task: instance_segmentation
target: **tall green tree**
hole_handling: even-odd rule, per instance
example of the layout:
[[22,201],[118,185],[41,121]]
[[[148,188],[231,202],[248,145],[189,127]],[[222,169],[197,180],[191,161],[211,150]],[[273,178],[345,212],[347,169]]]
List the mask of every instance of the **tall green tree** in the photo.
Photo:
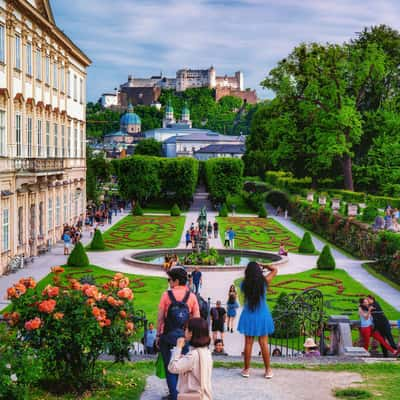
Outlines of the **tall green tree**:
[[289,56],[279,62],[277,67],[273,69],[262,83],[265,88],[272,89],[282,103],[293,104],[300,117],[297,122],[297,129],[290,133],[299,133],[308,143],[306,155],[311,155],[314,159],[314,166],[320,166],[324,169],[330,168],[337,159],[341,163],[344,179],[344,187],[349,190],[354,190],[352,159],[354,155],[354,146],[361,141],[362,133],[361,105],[368,94],[367,90],[373,80],[381,80],[385,73],[385,55],[376,45],[369,45],[365,48],[357,48],[346,44],[342,45],[310,43],[312,44],[302,44],[295,48]]

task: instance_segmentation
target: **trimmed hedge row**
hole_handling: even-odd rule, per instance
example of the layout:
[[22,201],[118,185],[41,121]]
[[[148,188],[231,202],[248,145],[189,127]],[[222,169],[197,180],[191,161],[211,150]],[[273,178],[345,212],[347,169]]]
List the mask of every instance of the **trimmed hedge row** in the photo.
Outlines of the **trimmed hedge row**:
[[242,159],[232,158],[214,158],[205,162],[205,174],[207,187],[211,197],[214,202],[218,202],[220,203],[225,202],[228,194],[235,194],[241,191],[243,184],[243,177],[244,165]]
[[150,200],[156,200],[162,198],[173,198],[178,204],[183,205],[189,204],[193,197],[198,180],[199,165],[197,160],[193,158],[166,158],[146,156],[134,156],[126,158],[112,161],[118,178],[120,191],[129,200],[133,199],[139,201],[143,206]]

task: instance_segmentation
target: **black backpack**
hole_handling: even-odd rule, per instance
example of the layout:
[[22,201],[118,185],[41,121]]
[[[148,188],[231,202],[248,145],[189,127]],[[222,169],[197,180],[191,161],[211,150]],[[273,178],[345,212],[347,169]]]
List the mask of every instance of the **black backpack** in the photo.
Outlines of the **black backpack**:
[[197,295],[197,300],[199,305],[200,315],[202,319],[208,320],[209,312],[209,306],[207,301],[198,294]]
[[168,290],[168,295],[171,301],[171,304],[168,309],[166,321],[165,326],[165,333],[171,332],[176,330],[183,329],[186,323],[189,321],[190,317],[189,306],[188,308],[187,302],[190,295],[190,291],[187,291],[182,301],[177,301],[173,294],[172,290]]

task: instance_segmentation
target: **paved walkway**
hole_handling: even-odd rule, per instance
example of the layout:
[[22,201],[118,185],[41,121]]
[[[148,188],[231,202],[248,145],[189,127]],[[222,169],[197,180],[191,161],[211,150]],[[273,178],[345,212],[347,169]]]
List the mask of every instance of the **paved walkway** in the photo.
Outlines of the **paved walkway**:
[[[263,369],[253,369],[249,379],[245,379],[240,376],[240,370],[236,369],[229,369],[219,368],[213,370],[213,400],[285,400],[330,400],[337,399],[333,394],[332,390],[336,388],[347,388],[363,381],[361,377],[358,373],[336,372],[329,372],[282,369],[275,369],[273,379],[267,381],[263,376]],[[165,381],[154,376],[150,376],[147,380],[146,391],[141,395],[141,400],[158,400],[167,393]]]
[[[0,310],[9,303],[6,299],[6,290],[21,278],[31,276],[37,281],[43,279],[50,271],[52,266],[66,264],[67,257],[63,253],[63,246],[62,242],[58,242],[49,252],[35,258],[33,263],[28,264],[25,268],[20,270],[13,274],[0,276]],[[128,214],[124,212],[117,215],[118,216],[113,216],[112,224],[107,224],[99,227],[103,232],[115,224]],[[103,260],[102,253],[97,254],[93,253],[89,253],[88,255],[91,262],[96,260],[98,265],[102,265],[107,266],[108,264]],[[84,230],[81,241],[85,245],[87,244],[92,240],[88,232]],[[92,254],[96,256],[92,258]]]

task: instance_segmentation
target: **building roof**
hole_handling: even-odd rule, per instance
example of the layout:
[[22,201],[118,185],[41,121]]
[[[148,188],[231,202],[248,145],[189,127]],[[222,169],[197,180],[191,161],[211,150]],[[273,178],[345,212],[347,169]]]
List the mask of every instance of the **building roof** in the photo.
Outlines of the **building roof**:
[[121,125],[139,125],[141,124],[141,120],[139,116],[133,111],[133,106],[130,104],[129,104],[127,112],[121,117],[120,122]]
[[130,135],[126,133],[121,131],[116,131],[118,132],[114,132],[104,135],[104,137],[109,137],[124,136],[128,136]]
[[[242,136],[222,135],[212,131],[198,129],[197,132],[191,132],[187,135],[182,135],[176,136],[176,141],[183,142],[218,142],[222,141],[229,142],[244,142],[244,137]],[[166,141],[167,144],[173,138],[171,138]],[[189,129],[189,131],[193,131],[193,129]]]
[[245,145],[243,144],[211,144],[200,149],[195,152],[196,153],[220,154],[226,154],[224,153],[235,154],[244,154],[245,150]]

